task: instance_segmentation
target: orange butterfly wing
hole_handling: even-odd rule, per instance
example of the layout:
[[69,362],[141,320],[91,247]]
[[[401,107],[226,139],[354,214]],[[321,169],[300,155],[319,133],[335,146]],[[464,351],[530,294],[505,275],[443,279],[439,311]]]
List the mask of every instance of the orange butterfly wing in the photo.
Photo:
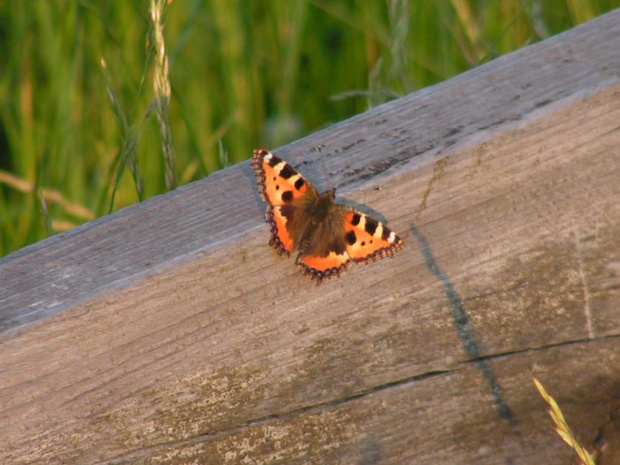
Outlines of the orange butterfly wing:
[[300,204],[305,197],[318,198],[318,193],[312,184],[308,181],[291,166],[283,160],[266,150],[258,149],[253,151],[253,160],[252,165],[257,175],[260,194],[262,198],[268,205],[266,216],[267,223],[270,225],[271,235],[270,245],[274,246],[280,255],[289,256],[298,244],[300,236],[312,218],[304,218],[300,210]]
[[349,210],[348,207],[332,203],[324,220],[318,227],[310,241],[297,259],[297,263],[302,269],[305,275],[309,275],[312,279],[316,279],[318,284],[325,280],[336,277],[345,272],[353,263],[350,256],[347,252],[347,245],[345,241],[345,226],[346,214]]
[[[404,242],[394,233],[380,222],[366,215],[351,209],[343,205],[334,205],[334,211],[329,220],[338,222],[343,226],[338,229],[338,236],[330,241],[330,238],[323,238],[317,241],[317,247],[311,250],[298,261],[305,274],[310,275],[319,284],[325,280],[338,277],[347,270],[353,262],[362,265],[374,262],[386,257],[391,257],[404,247]],[[330,232],[337,228],[327,227],[324,231]],[[331,242],[327,248],[320,246],[326,242]]]
[[404,247],[404,242],[395,233],[378,221],[357,211],[352,210],[347,213],[345,223],[345,241],[347,244],[347,251],[352,260],[361,265],[371,263],[386,257],[391,257]]

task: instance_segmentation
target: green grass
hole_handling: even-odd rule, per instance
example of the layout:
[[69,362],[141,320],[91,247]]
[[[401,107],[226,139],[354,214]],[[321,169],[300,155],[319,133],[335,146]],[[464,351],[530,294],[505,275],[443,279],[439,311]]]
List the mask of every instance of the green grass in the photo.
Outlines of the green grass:
[[511,0],[476,2],[472,0],[396,1],[275,0],[271,2],[231,0],[177,0],[163,10],[159,26],[151,20],[151,3],[161,6],[161,0],[134,2],[31,0],[0,2],[0,256],[64,230],[203,177],[226,166],[248,159],[254,147],[275,148],[398,96],[441,81],[487,61],[585,22],[618,6],[618,0]]

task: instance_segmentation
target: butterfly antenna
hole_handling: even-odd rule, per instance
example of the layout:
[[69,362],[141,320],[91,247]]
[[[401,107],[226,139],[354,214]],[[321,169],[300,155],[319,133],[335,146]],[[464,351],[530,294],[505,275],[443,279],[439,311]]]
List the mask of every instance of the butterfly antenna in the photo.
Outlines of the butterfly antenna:
[[319,145],[315,147],[315,150],[319,152],[319,158],[321,162],[321,166],[323,170],[324,174],[324,178],[326,182],[328,189],[325,190],[333,190],[335,193],[335,188],[333,188],[330,184],[330,179],[328,175],[324,161],[323,161],[321,149],[325,146],[323,145]]

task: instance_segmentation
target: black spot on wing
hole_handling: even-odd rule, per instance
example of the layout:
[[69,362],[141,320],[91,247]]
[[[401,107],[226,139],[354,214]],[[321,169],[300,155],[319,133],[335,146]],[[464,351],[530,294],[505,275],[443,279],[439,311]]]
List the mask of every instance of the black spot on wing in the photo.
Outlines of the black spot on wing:
[[383,227],[382,239],[387,242],[391,233],[391,230],[388,228],[384,226]]
[[286,191],[284,192],[283,192],[281,197],[282,201],[287,202],[291,202],[293,199],[293,192],[291,191]]
[[361,219],[361,215],[357,213],[354,213],[351,222],[352,225],[357,226],[359,223]]
[[375,220],[369,217],[366,217],[365,228],[366,232],[370,234],[370,235],[374,235],[375,232],[378,226],[378,221]]
[[348,245],[353,245],[356,243],[357,239],[354,231],[350,231],[345,234],[345,240]]
[[282,178],[287,179],[297,174],[297,173],[289,164],[285,164],[279,174]]
[[305,181],[301,178],[299,178],[295,183],[295,185],[294,185],[297,190],[301,190],[301,188],[305,185]]
[[270,155],[272,155],[268,162],[268,163],[272,168],[279,164],[283,160],[272,154]]

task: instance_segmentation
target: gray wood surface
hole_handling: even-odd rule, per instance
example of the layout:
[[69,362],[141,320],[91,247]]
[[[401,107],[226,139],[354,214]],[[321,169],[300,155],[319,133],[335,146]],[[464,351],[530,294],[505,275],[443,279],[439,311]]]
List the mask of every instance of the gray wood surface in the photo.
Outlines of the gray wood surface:
[[399,464],[410,463],[571,464],[574,454],[559,438],[531,379],[536,375],[558,401],[578,439],[590,450],[607,443],[601,463],[618,463],[620,452],[611,431],[617,431],[620,403],[620,9],[573,30],[348,120],[276,151],[322,189],[333,187],[352,204],[386,221],[407,245],[395,258],[352,269],[339,279],[318,287],[267,245],[269,234],[255,180],[249,162],[24,249],[0,261],[0,463],[132,464],[137,463],[280,463]]

